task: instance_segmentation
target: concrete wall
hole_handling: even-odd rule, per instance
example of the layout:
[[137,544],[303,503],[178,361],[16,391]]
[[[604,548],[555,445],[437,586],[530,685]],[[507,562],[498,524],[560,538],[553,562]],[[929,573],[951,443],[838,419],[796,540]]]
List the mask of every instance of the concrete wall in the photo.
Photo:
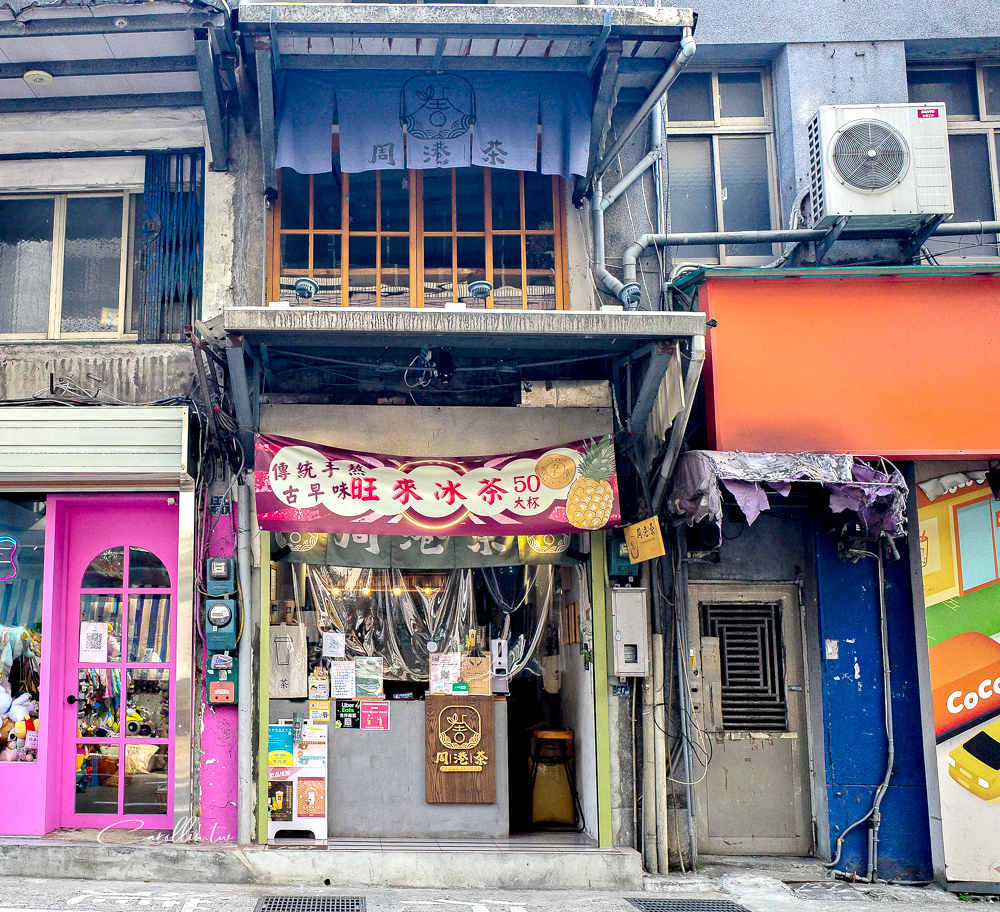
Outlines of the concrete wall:
[[0,119],[0,149],[4,155],[161,150],[173,148],[207,148],[207,134],[203,111],[198,108],[153,108],[155,109],[84,111],[45,113],[4,114]]
[[79,386],[97,393],[98,399],[139,404],[169,397],[186,395],[195,369],[190,344],[161,344],[74,342],[0,344],[0,400],[32,399],[36,394],[48,394],[50,382],[57,383],[60,378],[67,378]]
[[229,142],[231,163],[227,172],[207,171],[205,186],[205,255],[203,275],[202,318],[207,320],[221,313],[224,307],[259,306],[266,303],[264,289],[264,264],[266,245],[266,218],[259,130],[255,120],[251,133],[246,132],[242,118],[235,117],[230,120]]
[[[773,227],[787,227],[795,196],[809,184],[806,127],[820,105],[907,102],[905,62],[971,60],[1000,52],[995,4],[987,0],[964,0],[945,6],[916,5],[904,2],[876,3],[860,0],[804,4],[795,0],[706,0],[696,6],[699,17],[695,36],[699,47],[688,67],[758,65],[770,67],[773,82],[780,222]],[[640,234],[651,229],[652,177],[649,173],[606,212],[607,268],[620,279],[620,253]],[[839,242],[827,256],[826,265],[898,258],[898,244]],[[642,306],[656,307],[655,261],[650,257],[640,261],[640,282],[643,286]],[[627,171],[646,150],[644,128],[621,153],[622,170]],[[610,139],[622,128],[635,107],[618,104]],[[612,187],[621,171],[614,164],[605,176],[604,189]],[[598,301],[611,302],[611,297],[601,294]]]
[[611,432],[611,408],[449,408],[441,407],[367,406],[265,405],[260,408],[260,432],[299,438],[326,445],[377,453],[418,454],[429,456],[474,456],[547,447]]

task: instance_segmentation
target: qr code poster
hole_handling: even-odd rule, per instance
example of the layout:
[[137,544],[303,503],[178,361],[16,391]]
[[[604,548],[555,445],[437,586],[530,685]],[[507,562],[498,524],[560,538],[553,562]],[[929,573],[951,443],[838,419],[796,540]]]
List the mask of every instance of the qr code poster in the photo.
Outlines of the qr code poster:
[[323,817],[326,813],[326,781],[322,778],[299,778],[297,782],[297,817]]
[[82,622],[80,626],[80,653],[79,660],[81,664],[108,663],[108,624],[104,622]]

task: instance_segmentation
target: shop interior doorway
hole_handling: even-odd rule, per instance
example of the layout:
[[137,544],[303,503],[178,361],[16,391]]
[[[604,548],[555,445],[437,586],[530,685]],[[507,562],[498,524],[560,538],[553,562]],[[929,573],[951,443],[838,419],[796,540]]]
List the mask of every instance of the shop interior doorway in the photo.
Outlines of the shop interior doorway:
[[[316,693],[329,693],[330,768],[326,807],[329,838],[503,838],[542,831],[582,834],[583,842],[597,833],[595,731],[590,605],[585,557],[569,547],[569,535],[558,549],[542,556],[514,538],[481,542],[475,539],[275,534],[272,542],[270,631],[277,636],[281,627],[304,627],[304,657],[291,659],[316,689],[304,698],[276,699],[272,682],[268,721],[272,724],[309,717]],[[478,685],[495,698],[497,750],[497,808],[475,810],[454,804],[446,811],[424,801],[424,701],[429,693],[461,693]],[[336,688],[343,686],[343,662],[355,662],[354,703],[371,697],[371,658],[380,666],[379,690],[389,704],[389,733],[354,732]],[[494,672],[490,643],[506,643],[506,672],[476,682],[464,680],[462,655],[481,660]],[[278,838],[307,836],[291,825]],[[349,787],[337,778],[350,772]],[[571,549],[584,561],[568,557]]]

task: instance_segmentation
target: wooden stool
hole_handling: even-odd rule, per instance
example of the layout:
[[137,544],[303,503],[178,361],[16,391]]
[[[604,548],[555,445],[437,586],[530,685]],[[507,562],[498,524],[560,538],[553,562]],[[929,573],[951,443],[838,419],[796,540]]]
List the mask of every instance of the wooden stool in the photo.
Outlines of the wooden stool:
[[574,756],[574,734],[572,730],[536,729],[531,736],[532,747],[531,756],[532,803],[534,807],[534,793],[539,763],[561,765],[565,771],[573,803],[574,827],[581,831],[585,825],[582,807],[575,783]]

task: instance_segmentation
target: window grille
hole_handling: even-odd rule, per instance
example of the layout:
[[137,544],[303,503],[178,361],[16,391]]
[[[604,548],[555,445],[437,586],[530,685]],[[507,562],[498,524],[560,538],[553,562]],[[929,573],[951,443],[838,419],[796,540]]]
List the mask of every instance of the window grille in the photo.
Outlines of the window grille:
[[157,342],[180,338],[185,326],[192,324],[201,302],[204,192],[203,158],[200,153],[148,154],[146,161],[143,222],[141,236],[138,320],[139,342]]

